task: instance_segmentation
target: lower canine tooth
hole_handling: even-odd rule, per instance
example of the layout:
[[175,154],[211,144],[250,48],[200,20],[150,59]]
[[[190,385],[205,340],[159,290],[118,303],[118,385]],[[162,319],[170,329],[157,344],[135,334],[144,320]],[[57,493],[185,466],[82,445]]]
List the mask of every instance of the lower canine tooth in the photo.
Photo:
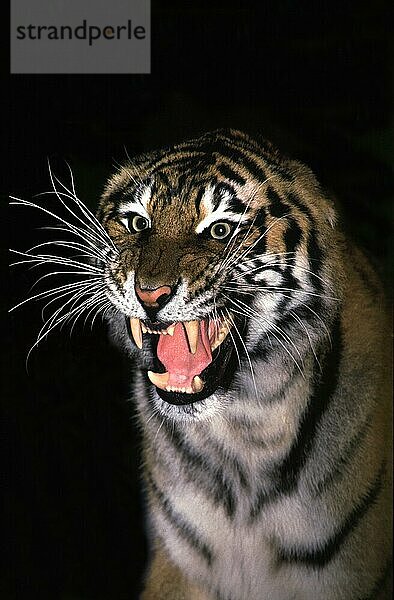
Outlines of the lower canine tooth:
[[139,349],[142,349],[142,339],[141,324],[139,319],[137,318],[130,318],[130,325],[132,336],[134,340],[135,343]]
[[149,380],[157,387],[163,390],[165,390],[168,382],[169,380],[169,374],[168,372],[162,373],[157,373],[150,371],[149,370],[147,374],[149,379]]
[[195,376],[193,379],[192,384],[192,388],[194,393],[200,392],[203,388],[204,387],[204,383],[199,376]]

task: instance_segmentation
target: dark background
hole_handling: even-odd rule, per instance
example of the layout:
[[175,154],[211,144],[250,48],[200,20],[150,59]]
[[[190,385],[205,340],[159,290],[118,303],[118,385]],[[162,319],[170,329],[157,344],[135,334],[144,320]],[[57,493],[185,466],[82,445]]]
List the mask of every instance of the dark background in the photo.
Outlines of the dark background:
[[[94,209],[106,178],[127,155],[175,142],[217,127],[232,126],[263,134],[288,153],[310,164],[320,181],[339,197],[349,232],[368,251],[388,286],[391,263],[389,259],[392,177],[390,166],[392,143],[391,82],[389,42],[390,2],[281,1],[257,3],[213,0],[208,3],[152,2],[152,75],[125,76],[4,76],[3,97],[6,135],[2,136],[9,179],[3,190],[26,199],[50,189],[47,156],[58,175],[67,182],[66,159],[72,166],[80,198]],[[32,355],[26,372],[25,357],[40,327],[40,305],[33,303],[11,314],[2,340],[4,372],[2,382],[7,421],[6,439],[6,557],[3,598],[49,598],[65,600],[115,600],[136,598],[146,559],[138,453],[140,444],[132,403],[128,401],[130,368],[108,344],[104,327],[77,327],[72,336],[66,329],[48,338]],[[4,219],[8,247],[24,250],[43,238],[37,229],[46,221],[28,209],[13,208]],[[4,310],[26,297],[35,273],[17,266],[3,282],[2,302]]]

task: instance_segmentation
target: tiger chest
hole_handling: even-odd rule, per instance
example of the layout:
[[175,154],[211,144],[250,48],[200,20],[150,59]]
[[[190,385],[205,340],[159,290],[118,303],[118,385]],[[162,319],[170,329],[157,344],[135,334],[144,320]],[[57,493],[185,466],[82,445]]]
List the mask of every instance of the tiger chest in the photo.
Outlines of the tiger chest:
[[202,487],[180,478],[179,473],[166,479],[167,484],[165,492],[157,488],[153,492],[155,497],[151,506],[151,515],[155,530],[164,542],[170,556],[187,578],[202,585],[219,598],[261,600],[261,594],[266,592],[271,600],[282,600],[287,597],[286,589],[282,588],[275,575],[275,558],[269,535],[270,524],[250,523],[247,517],[251,499],[238,497],[236,514],[229,515],[225,505],[208,496]]

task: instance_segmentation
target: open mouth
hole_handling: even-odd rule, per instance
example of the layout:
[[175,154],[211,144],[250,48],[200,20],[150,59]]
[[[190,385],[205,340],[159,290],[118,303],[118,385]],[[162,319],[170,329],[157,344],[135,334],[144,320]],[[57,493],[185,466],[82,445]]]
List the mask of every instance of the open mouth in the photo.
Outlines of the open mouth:
[[147,376],[154,385],[160,397],[171,404],[189,404],[204,399],[213,393],[219,385],[223,385],[227,368],[232,352],[233,346],[229,337],[232,324],[228,318],[197,320],[167,324],[163,323],[154,323],[134,318],[129,318],[129,329],[131,337],[138,348],[142,349],[144,337],[149,335],[152,343],[152,347],[158,361],[158,370],[164,372],[147,371]]

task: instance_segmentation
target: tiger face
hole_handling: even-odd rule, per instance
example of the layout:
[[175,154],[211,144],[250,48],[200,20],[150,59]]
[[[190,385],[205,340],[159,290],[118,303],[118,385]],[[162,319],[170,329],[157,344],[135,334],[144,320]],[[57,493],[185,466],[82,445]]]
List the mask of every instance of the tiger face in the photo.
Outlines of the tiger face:
[[141,366],[162,401],[177,406],[193,405],[214,395],[216,399],[241,382],[244,370],[253,376],[253,358],[273,347],[282,347],[288,356],[289,372],[301,367],[297,360],[300,350],[295,341],[306,337],[297,335],[301,326],[308,329],[308,343],[316,349],[326,326],[325,319],[332,309],[333,274],[327,269],[334,219],[333,208],[323,195],[310,171],[298,162],[282,159],[269,143],[260,144],[238,131],[217,131],[177,146],[140,157],[122,167],[108,183],[100,205],[99,219],[118,251],[107,261],[105,276],[108,297],[122,316],[118,321],[117,334],[129,352],[138,357]]

